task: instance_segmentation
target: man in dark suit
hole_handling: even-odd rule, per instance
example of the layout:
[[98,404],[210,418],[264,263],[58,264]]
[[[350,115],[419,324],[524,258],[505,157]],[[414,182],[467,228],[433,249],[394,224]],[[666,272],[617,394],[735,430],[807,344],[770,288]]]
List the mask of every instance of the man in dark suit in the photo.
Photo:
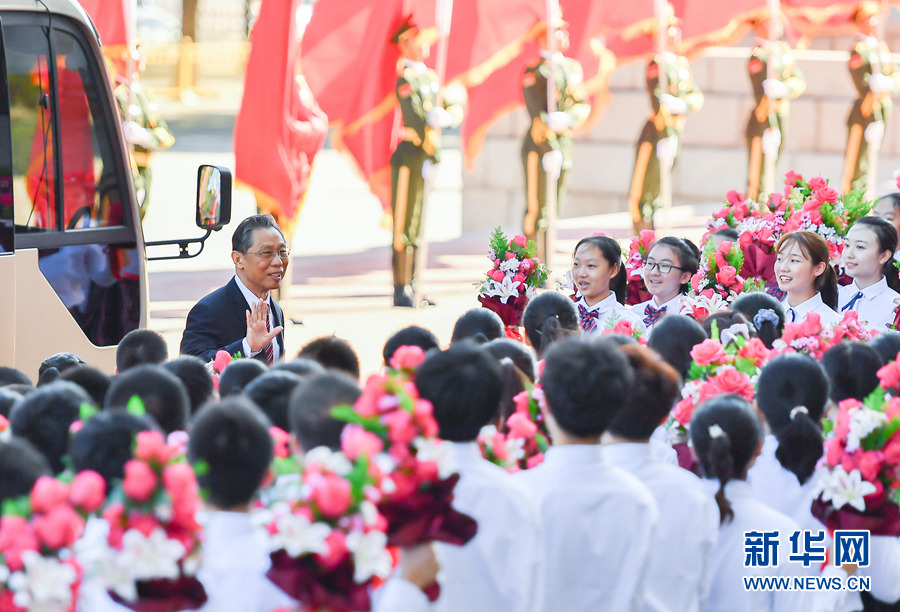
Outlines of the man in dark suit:
[[250,216],[239,224],[232,237],[232,259],[235,266],[235,275],[228,284],[201,299],[189,312],[180,349],[181,354],[195,355],[207,361],[213,359],[219,350],[272,363],[284,355],[283,313],[269,292],[278,289],[288,267],[290,250],[278,225],[270,214]]

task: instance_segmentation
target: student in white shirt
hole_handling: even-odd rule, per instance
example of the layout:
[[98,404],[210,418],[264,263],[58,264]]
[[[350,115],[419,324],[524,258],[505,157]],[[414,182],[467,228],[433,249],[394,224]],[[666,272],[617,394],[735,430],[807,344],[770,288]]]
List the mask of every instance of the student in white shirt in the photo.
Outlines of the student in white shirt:
[[[759,421],[752,406],[737,395],[720,395],[700,405],[693,415],[690,427],[691,438],[705,475],[716,488],[715,498],[720,510],[719,538],[713,556],[712,587],[704,608],[707,612],[788,612],[811,611],[814,601],[811,593],[803,591],[745,591],[743,577],[799,577],[807,575],[802,564],[788,562],[791,547],[789,538],[800,528],[794,520],[756,500],[746,480],[747,472],[760,452],[762,441]],[[761,564],[746,566],[745,532],[777,532],[777,566]],[[769,547],[769,562],[773,560]]]
[[547,292],[530,300],[523,314],[522,323],[525,330],[526,342],[533,348],[537,360],[542,359],[542,355],[554,341],[567,337],[575,336],[581,333],[579,325],[579,314],[571,299],[559,293]]
[[837,305],[837,276],[830,262],[828,243],[820,235],[807,231],[798,231],[783,235],[776,245],[776,259],[774,270],[779,288],[787,294],[782,303],[786,323],[803,323],[810,312],[819,315],[821,325],[825,328],[831,327],[841,320],[841,316],[834,310]]
[[543,612],[596,612],[630,612],[641,608],[646,574],[649,566],[659,514],[656,502],[646,486],[625,470],[611,465],[604,458],[597,442],[625,401],[634,377],[631,366],[614,343],[584,339],[566,339],[554,343],[547,352],[542,380],[547,405],[542,407],[553,442],[541,465],[516,475],[535,495],[543,528],[546,587],[539,609]]
[[893,253],[897,250],[898,243],[896,230],[891,223],[879,217],[862,217],[851,227],[846,237],[842,257],[846,274],[854,279],[852,284],[839,288],[839,309],[841,313],[851,310],[857,311],[859,322],[868,329],[883,332],[894,322],[895,316],[894,310],[900,297],[897,289],[900,285],[897,269],[894,265]]
[[500,366],[494,356],[471,340],[453,343],[446,351],[433,350],[416,372],[416,383],[422,397],[432,403],[443,446],[447,446],[460,478],[454,490],[453,507],[478,521],[478,533],[464,547],[435,543],[435,549],[441,561],[441,596],[432,608],[437,612],[526,612],[536,609],[542,597],[543,561],[538,514],[534,499],[525,487],[504,470],[483,458],[476,439],[480,430],[492,420],[501,402],[503,389]]
[[573,256],[571,275],[579,298],[576,302],[581,328],[585,334],[598,333],[613,327],[620,321],[630,321],[637,329],[644,330],[644,324],[640,317],[635,314],[621,303],[624,299],[627,276],[621,260],[621,248],[617,241],[605,236],[595,235],[583,239],[577,243]]
[[670,314],[680,314],[683,309],[682,299],[688,290],[691,277],[697,272],[699,265],[699,253],[694,245],[689,241],[670,236],[662,238],[656,242],[649,252],[643,268],[643,277],[647,290],[653,297],[649,300],[632,306],[630,310],[641,318],[646,328],[645,334],[648,338],[657,322],[664,316]]
[[654,430],[667,416],[671,407],[680,395],[680,377],[674,369],[649,348],[633,345],[619,349],[628,357],[635,372],[635,381],[628,402],[617,415],[601,439],[604,459],[636,476],[652,493],[659,507],[659,523],[653,544],[653,551],[645,583],[643,612],[700,612],[710,587],[712,552],[718,536],[719,514],[716,505],[706,492],[700,479],[690,472],[675,465],[669,465],[654,456],[650,442]]

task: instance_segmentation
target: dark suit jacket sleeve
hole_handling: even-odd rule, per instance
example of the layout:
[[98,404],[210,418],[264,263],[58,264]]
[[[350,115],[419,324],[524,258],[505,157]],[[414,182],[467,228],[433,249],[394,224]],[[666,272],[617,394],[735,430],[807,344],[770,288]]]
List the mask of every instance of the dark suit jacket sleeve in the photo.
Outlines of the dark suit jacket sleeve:
[[217,324],[214,309],[202,300],[192,308],[187,319],[180,350],[181,354],[198,356],[205,361],[213,360],[218,350],[224,350],[233,355],[238,352],[243,352],[242,342],[243,338],[227,345],[222,345],[220,325]]

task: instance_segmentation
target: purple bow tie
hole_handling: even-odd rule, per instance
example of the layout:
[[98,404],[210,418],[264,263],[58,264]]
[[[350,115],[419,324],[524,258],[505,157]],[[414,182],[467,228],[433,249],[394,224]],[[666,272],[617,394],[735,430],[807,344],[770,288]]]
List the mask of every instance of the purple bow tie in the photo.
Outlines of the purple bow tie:
[[647,304],[644,310],[644,316],[643,321],[646,326],[652,326],[666,313],[667,307],[666,305],[658,309],[654,308],[651,304]]
[[596,329],[599,319],[599,312],[596,310],[590,310],[581,304],[579,304],[578,307],[580,325],[584,332],[591,332]]

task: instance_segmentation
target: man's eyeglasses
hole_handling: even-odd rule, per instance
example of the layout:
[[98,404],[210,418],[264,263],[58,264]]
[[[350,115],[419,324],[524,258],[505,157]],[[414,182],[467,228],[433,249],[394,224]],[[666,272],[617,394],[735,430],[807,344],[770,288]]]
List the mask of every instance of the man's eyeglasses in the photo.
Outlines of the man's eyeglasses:
[[267,261],[271,261],[278,257],[279,257],[283,260],[287,260],[289,258],[291,250],[289,249],[282,249],[277,251],[268,250],[260,252],[247,252],[247,254],[252,254],[257,256],[261,259]]
[[674,265],[666,263],[660,263],[652,260],[648,260],[644,265],[644,269],[651,272],[658,269],[661,274],[668,274],[674,269],[678,270],[683,271],[683,269]]

